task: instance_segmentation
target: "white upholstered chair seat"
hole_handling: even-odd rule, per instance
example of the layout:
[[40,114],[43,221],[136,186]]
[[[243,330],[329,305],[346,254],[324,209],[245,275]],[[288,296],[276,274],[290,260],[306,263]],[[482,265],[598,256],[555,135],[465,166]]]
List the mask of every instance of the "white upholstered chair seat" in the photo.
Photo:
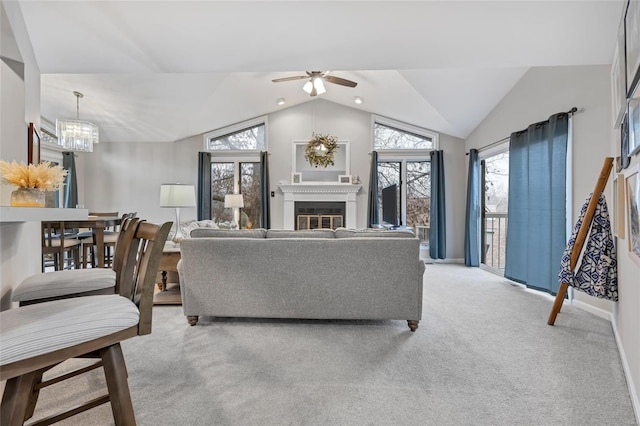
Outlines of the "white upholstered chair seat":
[[[109,233],[108,235],[105,231],[104,238],[104,243],[106,244],[111,243],[113,244],[117,242],[118,238],[118,233]],[[81,240],[82,244],[87,244],[94,245],[93,236],[88,237]]]
[[17,287],[12,290],[12,302],[23,302],[70,295],[80,293],[85,293],[115,287],[116,281],[116,273],[113,269],[95,268],[85,269],[66,270],[42,273],[30,276],[23,280]]
[[139,324],[139,310],[132,301],[119,295],[102,295],[54,301],[7,310],[0,313],[0,366],[8,364],[94,340],[126,329]]
[[[65,238],[64,241],[64,247],[69,247],[78,246],[81,242],[78,240],[74,238]],[[61,243],[61,241],[59,238],[55,238],[51,240],[51,247],[60,247]]]

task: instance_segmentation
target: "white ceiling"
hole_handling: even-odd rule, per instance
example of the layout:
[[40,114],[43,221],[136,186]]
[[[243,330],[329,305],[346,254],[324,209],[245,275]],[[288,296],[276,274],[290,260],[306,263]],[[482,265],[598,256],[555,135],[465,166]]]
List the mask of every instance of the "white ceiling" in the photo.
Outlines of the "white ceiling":
[[[590,1],[333,1],[49,1],[19,0],[42,77],[41,115],[51,120],[76,117],[75,89],[86,95],[80,102],[80,118],[100,125],[101,142],[174,141],[314,99],[302,91],[303,80],[272,84],[271,79],[301,74],[306,70],[332,70],[332,74],[358,82],[356,89],[328,84],[325,99],[465,139],[530,67],[611,64],[624,0]],[[362,105],[353,104],[354,95],[365,99]],[[279,97],[287,98],[284,106],[275,105]]]

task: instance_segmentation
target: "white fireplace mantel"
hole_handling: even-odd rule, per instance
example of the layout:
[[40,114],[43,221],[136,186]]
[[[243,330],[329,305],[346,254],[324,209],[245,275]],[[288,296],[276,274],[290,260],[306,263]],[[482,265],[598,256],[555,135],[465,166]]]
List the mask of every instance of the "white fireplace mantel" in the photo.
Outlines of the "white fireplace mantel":
[[283,228],[291,230],[295,229],[295,202],[345,202],[345,227],[355,228],[357,219],[357,195],[363,186],[358,184],[307,183],[305,184],[290,184],[280,185],[279,188],[284,195],[283,218]]

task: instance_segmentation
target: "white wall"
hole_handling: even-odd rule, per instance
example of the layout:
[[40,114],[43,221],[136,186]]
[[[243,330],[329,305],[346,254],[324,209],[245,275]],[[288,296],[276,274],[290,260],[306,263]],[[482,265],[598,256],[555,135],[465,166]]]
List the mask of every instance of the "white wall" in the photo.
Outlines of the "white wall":
[[[508,136],[512,132],[526,128],[529,124],[547,119],[551,114],[568,110],[575,105],[580,110],[573,118],[573,145],[571,153],[573,160],[571,183],[573,193],[571,204],[573,209],[572,224],[576,219],[582,205],[594,187],[605,157],[615,155],[616,144],[612,142],[610,76],[610,66],[577,66],[573,67],[551,67],[531,68],[467,139],[467,149],[479,148]],[[637,282],[640,268],[629,259],[626,253],[626,241],[620,241],[618,257],[619,267],[618,274],[619,295],[620,299],[617,304],[592,297],[578,291],[574,292],[576,302],[607,312],[614,312],[614,317],[620,337],[622,355],[628,362],[636,397],[640,394],[640,307],[640,287]],[[608,200],[613,200],[613,178],[609,179],[605,194]],[[563,318],[560,314],[556,323],[561,324]],[[610,212],[614,209],[609,201]],[[637,156],[633,162],[639,162]]]
[[[79,195],[86,208],[95,211],[137,211],[140,216],[155,222],[175,219],[174,210],[158,208],[160,183],[175,182],[197,185],[197,153],[203,149],[202,134],[173,143],[102,143],[95,146],[93,154],[83,154],[79,162],[79,173],[84,173],[84,193]],[[360,176],[363,188],[358,197],[357,227],[366,227],[367,193],[372,132],[371,114],[354,108],[350,108],[321,99],[284,109],[268,115],[267,142],[270,155],[270,188],[276,195],[271,200],[271,228],[283,228],[283,195],[277,190],[280,180],[289,183],[292,170],[292,142],[296,140],[308,140],[313,132],[337,136],[341,140],[350,140],[351,174]],[[440,146],[445,152],[446,194],[448,214],[447,221],[447,257],[460,259],[463,253],[465,170],[464,141],[447,135],[440,135]],[[181,209],[181,221],[196,218],[196,209]]]
[[[10,60],[0,60],[0,159],[27,162],[27,123],[32,122],[40,124],[40,74],[17,2],[4,2],[0,3],[0,55]],[[0,224],[0,311],[10,308],[10,289],[29,275],[40,270],[40,226],[38,222],[22,223]],[[0,185],[0,204],[9,206],[12,186]]]

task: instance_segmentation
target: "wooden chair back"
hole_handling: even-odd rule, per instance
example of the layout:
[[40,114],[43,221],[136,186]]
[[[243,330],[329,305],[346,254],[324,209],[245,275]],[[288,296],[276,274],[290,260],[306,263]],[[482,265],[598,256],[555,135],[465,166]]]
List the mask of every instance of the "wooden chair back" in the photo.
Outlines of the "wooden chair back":
[[123,277],[119,286],[118,293],[122,296],[131,299],[138,307],[140,313],[138,329],[138,335],[151,334],[151,325],[154,287],[162,253],[171,227],[173,222],[166,222],[162,226],[142,221],[137,223],[137,228],[124,264]]
[[44,255],[53,254],[54,268],[56,270],[64,269],[64,255],[67,251],[74,256],[74,266],[78,268],[79,258],[79,248],[80,242],[69,235],[65,235],[65,226],[63,221],[43,221],[41,226],[42,248],[42,271],[44,272],[45,268]]
[[127,217],[127,215],[123,215],[120,225],[120,228],[117,239],[114,252],[112,269],[116,272],[116,281],[115,292],[118,293],[119,289],[119,282],[123,279],[124,273],[123,265],[128,255],[135,232],[137,228],[136,224],[140,219],[136,217]]

